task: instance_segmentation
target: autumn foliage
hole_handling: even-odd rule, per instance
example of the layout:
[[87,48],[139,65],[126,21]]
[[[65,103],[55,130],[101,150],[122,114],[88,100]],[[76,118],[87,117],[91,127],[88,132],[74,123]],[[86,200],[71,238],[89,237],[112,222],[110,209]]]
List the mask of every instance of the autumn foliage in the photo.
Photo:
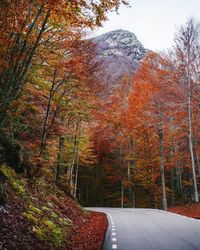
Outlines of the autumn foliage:
[[[93,129],[93,140],[98,162],[90,175],[96,179],[87,187],[92,191],[84,195],[90,199],[85,199],[85,204],[109,206],[142,207],[162,208],[167,210],[167,206],[172,206],[176,204],[184,204],[190,201],[198,201],[199,177],[200,170],[199,155],[199,69],[199,56],[198,49],[200,45],[199,26],[192,18],[186,25],[182,27],[176,37],[174,48],[168,54],[149,52],[142,61],[140,68],[132,81],[130,76],[126,76],[122,79],[118,89],[114,90],[107,100],[104,100],[101,109],[95,114],[96,122]],[[94,192],[98,193],[101,198],[93,199]]]
[[[96,74],[100,67],[96,59],[96,45],[87,36],[89,30],[101,25],[110,10],[117,10],[121,3],[126,4],[126,1],[118,0],[85,1],[41,0],[30,1],[24,0],[13,1],[3,0],[0,5],[0,164],[10,165],[31,188],[32,195],[37,197],[45,189],[51,190],[51,196],[47,196],[58,208],[58,213],[62,210],[67,213],[63,204],[68,201],[64,194],[78,200],[85,206],[147,207],[167,209],[171,206],[199,201],[200,145],[199,117],[200,113],[200,29],[195,20],[191,19],[176,34],[174,47],[167,53],[156,53],[149,51],[140,63],[140,67],[134,75],[124,75],[112,90]],[[77,228],[69,237],[72,243],[69,249],[81,249],[88,237],[87,227],[92,235],[95,228],[102,228],[105,232],[106,222],[104,215],[92,214],[86,223],[78,223],[81,228]],[[6,201],[4,177],[0,176],[0,205],[5,205]],[[96,240],[98,247],[102,236],[102,230],[87,249],[93,249]],[[49,223],[39,217],[37,226],[44,222],[49,226]],[[79,243],[75,242],[78,234],[82,235]],[[83,218],[81,213],[73,219]],[[54,229],[56,223],[49,222]]]
[[[18,243],[9,241],[6,234],[10,231],[10,227],[14,224],[13,234],[20,239],[23,230],[28,232],[16,248],[26,248],[27,242],[39,249],[49,249],[53,247],[49,243],[53,236],[56,244],[67,245],[64,237],[66,230],[58,226],[59,222],[65,227],[61,217],[57,222],[53,218],[49,219],[38,216],[46,214],[34,208],[37,216],[30,214],[28,200],[34,195],[36,200],[40,198],[40,194],[51,189],[51,193],[58,201],[58,213],[63,209],[65,213],[70,211],[69,197],[78,198],[79,193],[79,171],[81,167],[91,166],[96,160],[93,150],[92,143],[89,138],[89,123],[92,118],[92,113],[98,104],[100,86],[93,76],[96,67],[95,56],[95,45],[85,36],[89,31],[100,25],[106,20],[108,11],[117,10],[121,4],[127,4],[126,1],[117,0],[107,1],[90,1],[38,0],[34,1],[20,0],[13,1],[9,0],[1,0],[0,5],[0,142],[0,168],[12,173],[10,167],[20,174],[19,181],[0,172],[0,209],[2,222],[0,235],[5,248],[15,248]],[[78,228],[71,237],[70,249],[76,249],[76,243],[79,234],[86,230],[78,247],[83,249],[89,236],[98,227],[99,233],[88,249],[99,249],[106,226],[106,219],[104,215],[93,214],[83,223],[85,218],[82,214],[77,202],[73,202],[71,209],[78,213],[74,219]],[[6,189],[10,180],[13,187],[17,187],[19,192],[23,197],[19,197],[12,191]],[[9,210],[3,214],[1,208],[8,205],[12,194],[15,199],[11,202]],[[32,194],[24,194],[25,185],[32,189]],[[40,236],[44,236],[44,248],[41,240],[35,243]],[[46,194],[47,198],[44,203],[50,201],[50,197]],[[61,207],[62,202],[66,203],[65,208]],[[60,190],[64,191],[63,195],[59,195]],[[21,186],[21,182],[26,184]]]
[[19,172],[25,171],[29,177],[44,175],[43,171],[49,173],[48,177],[50,181],[54,181],[58,184],[64,182],[71,194],[76,197],[78,167],[90,154],[87,132],[85,130],[89,121],[91,110],[95,108],[97,95],[99,87],[92,77],[96,64],[93,59],[95,55],[95,45],[85,38],[85,30],[99,26],[106,19],[106,15],[109,10],[117,10],[120,4],[126,2],[121,0],[107,1],[44,1],[13,1],[5,0],[0,3],[0,31],[1,35],[0,44],[0,135],[0,163],[6,163]]

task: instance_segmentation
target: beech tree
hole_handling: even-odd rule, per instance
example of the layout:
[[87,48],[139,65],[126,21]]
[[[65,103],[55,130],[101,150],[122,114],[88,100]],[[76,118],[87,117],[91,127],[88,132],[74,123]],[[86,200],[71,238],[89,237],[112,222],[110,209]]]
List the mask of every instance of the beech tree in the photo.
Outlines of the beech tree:
[[[106,19],[106,15],[108,11],[113,9],[117,10],[120,4],[128,4],[124,1],[119,0],[105,1],[53,1],[49,0],[43,1],[26,1],[22,0],[18,1],[13,1],[7,0],[0,3],[0,32],[2,35],[0,39],[0,107],[1,111],[0,118],[0,124],[1,144],[3,147],[12,148],[12,144],[16,145],[14,151],[19,151],[21,146],[18,145],[19,135],[24,128],[22,123],[14,125],[15,122],[20,120],[18,115],[14,116],[21,109],[25,112],[20,102],[27,98],[26,93],[30,94],[34,92],[34,98],[29,96],[28,99],[33,100],[35,105],[36,99],[43,101],[36,107],[40,109],[45,106],[45,98],[41,96],[37,96],[37,93],[42,94],[41,87],[47,95],[49,82],[53,82],[49,97],[43,125],[40,146],[41,156],[45,146],[46,137],[49,132],[49,126],[52,127],[49,123],[49,116],[54,111],[54,117],[51,122],[55,120],[60,106],[59,102],[67,101],[64,85],[72,79],[77,79],[80,75],[76,71],[76,77],[69,71],[67,76],[63,79],[64,74],[61,69],[63,69],[70,65],[69,70],[77,66],[74,59],[69,60],[72,41],[78,44],[74,47],[74,51],[80,44],[80,29],[93,28],[100,25]],[[5,159],[4,149],[0,158]],[[40,129],[37,123],[34,130]],[[38,149],[38,140],[34,147]],[[41,86],[42,80],[45,86]],[[57,105],[55,105],[55,99],[57,99]],[[34,82],[35,86],[30,86]],[[11,127],[10,131],[6,128]],[[22,134],[25,136],[25,130]],[[79,53],[80,49],[76,51]]]
[[194,78],[194,70],[196,61],[198,57],[200,45],[200,27],[198,23],[196,23],[194,19],[190,19],[185,26],[182,26],[179,33],[176,38],[176,45],[175,49],[178,62],[178,68],[180,71],[182,76],[181,79],[181,83],[183,87],[183,91],[184,99],[183,99],[187,104],[187,113],[188,135],[188,139],[190,155],[191,160],[192,176],[194,188],[194,199],[197,203],[199,200],[199,195],[197,186],[196,175],[195,161],[194,150],[194,132],[192,124],[192,92],[196,86],[193,86]]

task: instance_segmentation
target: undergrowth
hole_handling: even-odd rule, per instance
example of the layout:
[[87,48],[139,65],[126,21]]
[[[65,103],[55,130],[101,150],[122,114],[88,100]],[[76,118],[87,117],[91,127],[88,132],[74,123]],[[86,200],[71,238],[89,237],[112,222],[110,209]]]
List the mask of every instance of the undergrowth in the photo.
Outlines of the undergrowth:
[[[18,176],[13,169],[3,164],[0,168],[0,175],[4,177],[5,182],[9,184],[15,193],[16,192],[23,201],[24,206],[24,210],[21,215],[28,220],[32,225],[32,230],[38,238],[42,240],[46,240],[52,243],[56,247],[67,243],[67,233],[73,225],[72,221],[68,218],[63,216],[55,209],[54,210],[54,205],[50,202],[43,203],[35,198],[29,194],[27,187],[27,182],[25,179]],[[42,185],[41,185],[40,189],[44,192]]]

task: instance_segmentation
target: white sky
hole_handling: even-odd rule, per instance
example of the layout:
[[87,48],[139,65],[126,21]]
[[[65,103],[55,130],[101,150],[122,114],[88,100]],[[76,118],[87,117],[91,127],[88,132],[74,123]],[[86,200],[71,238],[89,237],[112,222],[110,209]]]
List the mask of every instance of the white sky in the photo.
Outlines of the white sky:
[[95,36],[112,30],[119,29],[123,29],[128,30],[135,33],[138,38],[146,48],[153,50],[162,50],[168,48],[173,44],[174,34],[179,26],[185,23],[188,18],[192,16],[200,21],[200,0],[130,0],[131,8],[123,6],[119,9],[119,15],[112,13],[108,14],[109,21],[105,22],[103,27],[93,32]]

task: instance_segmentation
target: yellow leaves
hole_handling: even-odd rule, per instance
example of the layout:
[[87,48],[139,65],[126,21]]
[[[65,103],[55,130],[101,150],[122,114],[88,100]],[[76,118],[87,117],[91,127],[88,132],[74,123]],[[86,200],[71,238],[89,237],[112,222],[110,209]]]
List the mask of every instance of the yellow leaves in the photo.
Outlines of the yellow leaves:
[[9,167],[5,165],[1,165],[0,168],[0,173],[3,174],[4,178],[5,176],[6,178],[11,186],[12,186],[13,189],[23,196],[24,194],[25,196],[26,187],[25,189],[26,184],[25,180],[19,178],[17,174],[16,174],[14,170]]
[[[38,218],[34,216],[31,212],[25,212],[21,214],[23,215],[23,216],[34,223],[37,223],[38,222]],[[35,227],[33,227],[33,231],[34,231]]]
[[32,204],[29,204],[28,208],[35,213],[41,215],[42,213],[42,211]]

